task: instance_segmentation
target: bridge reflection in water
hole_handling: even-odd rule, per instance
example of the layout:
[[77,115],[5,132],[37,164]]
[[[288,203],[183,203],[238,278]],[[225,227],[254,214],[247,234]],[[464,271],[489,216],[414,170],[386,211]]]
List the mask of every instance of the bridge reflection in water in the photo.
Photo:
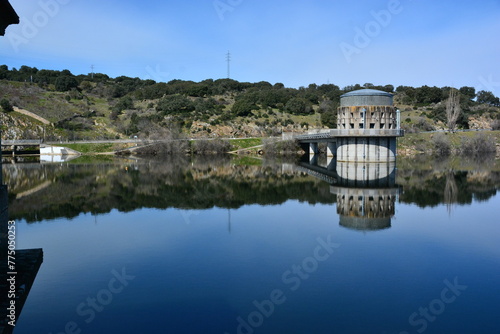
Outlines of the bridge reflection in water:
[[396,161],[370,163],[356,162],[340,162],[334,158],[321,161],[321,156],[315,155],[310,161],[308,157],[299,163],[299,169],[330,184],[330,192],[337,196],[337,212],[340,217],[340,225],[346,228],[363,231],[372,231],[385,229],[391,227],[391,219],[395,214],[395,204],[401,189],[396,184]]

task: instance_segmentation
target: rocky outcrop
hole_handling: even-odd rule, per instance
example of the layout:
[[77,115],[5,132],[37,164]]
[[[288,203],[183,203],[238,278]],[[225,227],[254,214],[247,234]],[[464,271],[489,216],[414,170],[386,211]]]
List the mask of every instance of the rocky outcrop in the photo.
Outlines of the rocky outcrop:
[[491,129],[492,127],[493,121],[494,120],[489,117],[481,116],[472,116],[468,118],[468,124],[470,129]]
[[13,116],[7,113],[0,113],[1,135],[2,140],[29,139],[39,139],[44,137],[44,126],[31,121],[29,119],[13,117]]

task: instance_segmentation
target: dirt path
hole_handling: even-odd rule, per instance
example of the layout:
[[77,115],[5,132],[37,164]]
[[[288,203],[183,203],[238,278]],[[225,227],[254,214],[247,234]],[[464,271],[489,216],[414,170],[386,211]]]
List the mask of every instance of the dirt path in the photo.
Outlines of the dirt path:
[[51,122],[46,119],[31,112],[14,106],[13,108],[15,112],[17,112],[35,119],[47,125],[51,125]]

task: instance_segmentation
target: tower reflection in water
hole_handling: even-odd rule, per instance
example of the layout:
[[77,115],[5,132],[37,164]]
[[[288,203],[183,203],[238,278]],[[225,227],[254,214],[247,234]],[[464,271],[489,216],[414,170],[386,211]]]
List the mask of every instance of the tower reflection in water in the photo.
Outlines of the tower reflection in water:
[[337,212],[340,217],[340,226],[350,229],[364,231],[373,231],[391,228],[391,220],[395,213],[395,204],[401,189],[396,185],[396,165],[395,161],[379,162],[341,162],[334,159],[322,164],[316,155],[308,162],[303,161],[299,163],[300,168],[311,175],[330,183],[330,192],[337,196]]

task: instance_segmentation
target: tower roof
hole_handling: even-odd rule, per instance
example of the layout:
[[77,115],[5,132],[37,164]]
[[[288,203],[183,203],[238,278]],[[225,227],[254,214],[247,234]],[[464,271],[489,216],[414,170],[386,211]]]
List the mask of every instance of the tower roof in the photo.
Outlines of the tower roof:
[[391,97],[394,95],[393,94],[383,91],[372,89],[359,89],[361,90],[357,90],[346,93],[340,96],[342,97],[357,96],[384,96]]

